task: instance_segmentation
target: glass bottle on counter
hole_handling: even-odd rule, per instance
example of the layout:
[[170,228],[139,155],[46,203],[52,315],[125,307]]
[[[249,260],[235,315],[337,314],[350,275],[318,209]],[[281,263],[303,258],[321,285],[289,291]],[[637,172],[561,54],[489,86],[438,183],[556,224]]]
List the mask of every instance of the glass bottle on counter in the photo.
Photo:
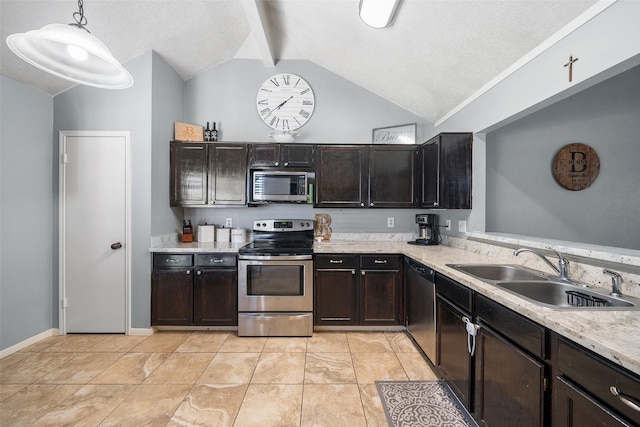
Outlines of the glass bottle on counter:
[[[206,127],[204,131],[204,141],[211,141],[211,131],[209,127],[209,122],[207,122]],[[214,130],[215,128],[215,122],[214,124]]]
[[189,219],[189,224],[187,224],[186,220],[183,220],[183,229],[182,242],[186,243],[194,241],[193,240],[193,238],[191,221]]
[[213,122],[213,127],[211,131],[211,141],[217,141],[218,139],[218,132],[216,129],[216,122]]

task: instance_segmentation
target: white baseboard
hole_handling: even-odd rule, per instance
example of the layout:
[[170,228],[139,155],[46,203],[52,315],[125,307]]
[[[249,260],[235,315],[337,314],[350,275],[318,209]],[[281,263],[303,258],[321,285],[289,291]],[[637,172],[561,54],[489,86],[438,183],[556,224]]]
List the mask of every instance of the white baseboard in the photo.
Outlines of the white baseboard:
[[0,351],[0,359],[10,355],[31,345],[44,339],[52,336],[59,335],[59,330],[56,328],[52,328],[34,336],[20,342],[12,346]]
[[154,334],[154,330],[151,328],[130,328],[129,331],[129,335],[138,336],[150,336]]

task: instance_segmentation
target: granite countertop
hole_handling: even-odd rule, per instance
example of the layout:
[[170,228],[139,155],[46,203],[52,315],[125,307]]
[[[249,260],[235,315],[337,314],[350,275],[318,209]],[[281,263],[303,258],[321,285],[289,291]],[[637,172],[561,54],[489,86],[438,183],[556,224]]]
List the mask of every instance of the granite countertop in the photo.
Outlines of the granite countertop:
[[168,243],[164,243],[160,245],[151,247],[149,252],[166,253],[219,253],[224,252],[237,253],[240,248],[250,242],[233,243],[227,242],[199,242],[181,243],[170,242]]
[[638,342],[640,326],[640,311],[596,311],[554,310],[530,302],[445,265],[448,264],[475,263],[497,263],[502,261],[492,257],[444,245],[432,246],[416,246],[398,242],[376,242],[334,241],[314,245],[314,253],[401,253],[410,257],[507,307],[597,353],[608,359],[614,363],[640,375],[640,346]]
[[[600,311],[554,310],[535,304],[447,266],[447,264],[476,263],[504,263],[505,259],[499,259],[490,255],[444,245],[432,246],[417,246],[397,241],[353,241],[337,240],[314,244],[314,253],[397,253],[406,255],[432,268],[477,292],[505,306],[599,354],[616,364],[640,375],[640,346],[638,340],[640,325],[640,311]],[[246,243],[194,243],[167,243],[151,248],[150,252],[235,252]]]

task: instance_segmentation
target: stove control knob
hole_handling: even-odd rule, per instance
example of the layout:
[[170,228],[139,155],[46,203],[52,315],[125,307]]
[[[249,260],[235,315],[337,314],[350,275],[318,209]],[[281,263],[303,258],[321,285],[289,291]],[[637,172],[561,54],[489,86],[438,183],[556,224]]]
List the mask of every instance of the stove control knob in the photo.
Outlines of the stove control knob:
[[266,223],[262,223],[262,226],[265,227],[268,225]]

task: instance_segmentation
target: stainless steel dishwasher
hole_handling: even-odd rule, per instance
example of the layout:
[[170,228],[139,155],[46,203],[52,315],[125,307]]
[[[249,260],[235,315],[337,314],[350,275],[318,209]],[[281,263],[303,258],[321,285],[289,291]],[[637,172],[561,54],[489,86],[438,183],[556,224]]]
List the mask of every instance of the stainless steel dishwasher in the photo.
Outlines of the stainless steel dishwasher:
[[436,364],[436,324],[434,270],[410,258],[405,257],[405,283],[407,307],[407,329],[411,335],[434,365]]

